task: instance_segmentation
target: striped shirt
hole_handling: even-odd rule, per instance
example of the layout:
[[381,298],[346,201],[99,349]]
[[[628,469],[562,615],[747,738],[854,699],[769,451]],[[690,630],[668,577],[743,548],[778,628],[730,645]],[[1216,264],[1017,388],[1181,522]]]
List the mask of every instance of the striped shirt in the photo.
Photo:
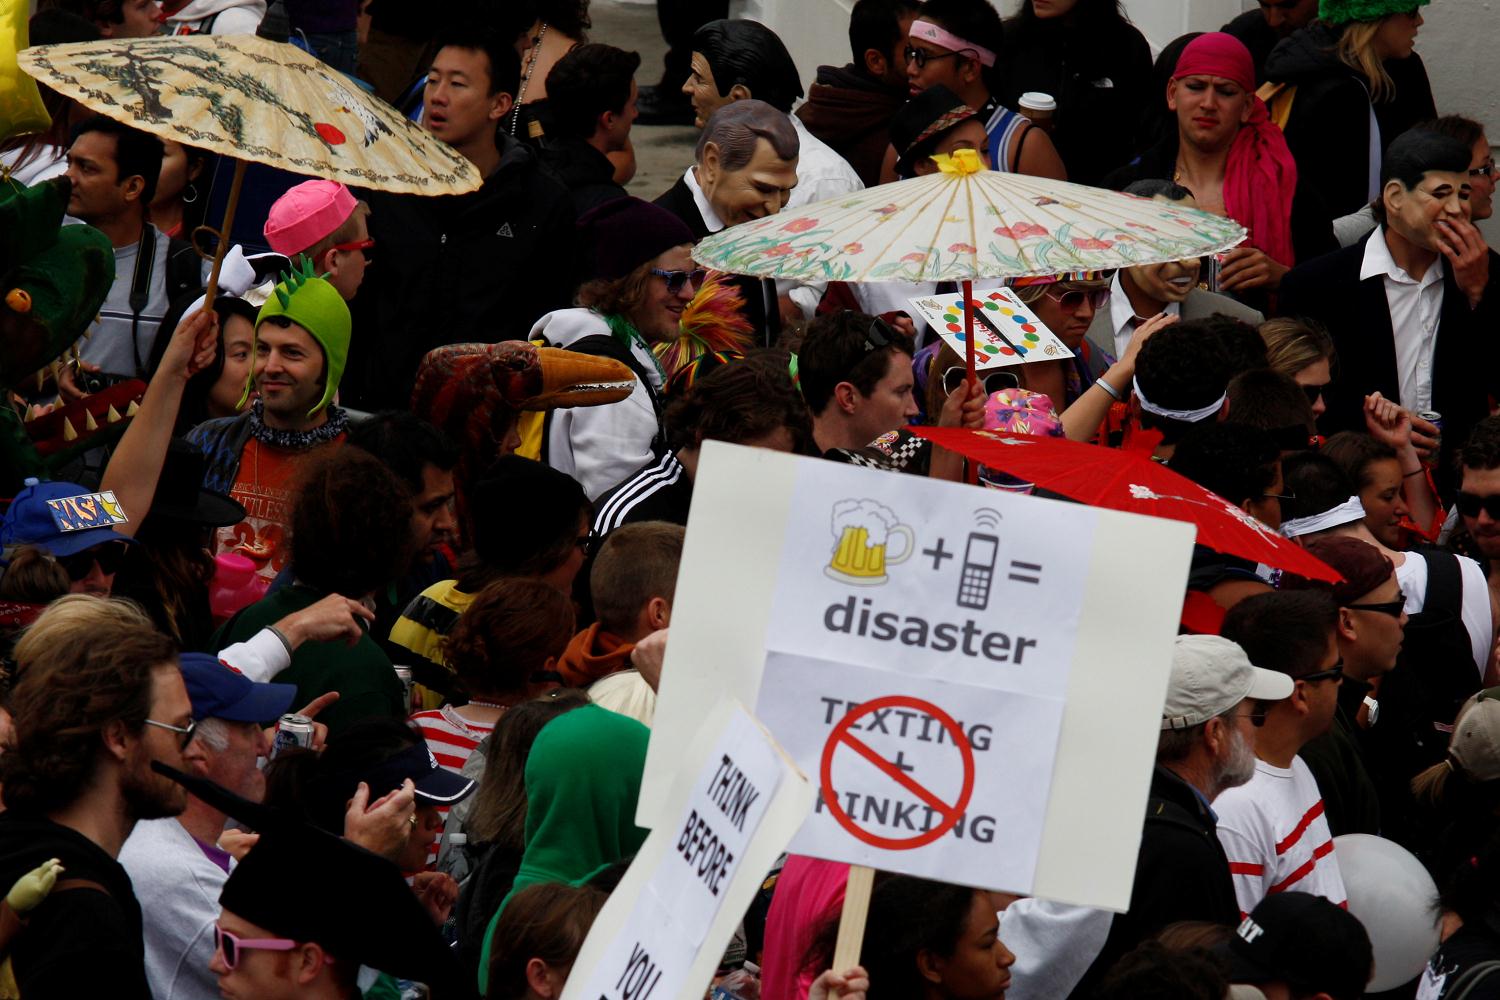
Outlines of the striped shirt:
[[[457,774],[461,772],[465,762],[478,745],[493,732],[493,724],[488,725],[467,721],[451,706],[446,705],[439,709],[417,712],[410,717],[410,724],[417,728],[439,765]],[[428,863],[429,868],[437,861],[438,841],[429,848]],[[439,811],[446,821],[449,806],[439,806]]]
[[1218,835],[1227,857],[1240,910],[1247,914],[1268,895],[1291,890],[1322,896],[1341,906],[1347,906],[1347,896],[1338,865],[1320,791],[1305,761],[1294,756],[1291,768],[1283,769],[1258,760],[1255,774],[1247,784],[1221,793],[1212,804],[1218,816]]
[[593,531],[602,536],[627,523],[656,520],[685,525],[692,496],[692,482],[683,466],[672,452],[668,452],[643,467],[601,496],[595,503]]

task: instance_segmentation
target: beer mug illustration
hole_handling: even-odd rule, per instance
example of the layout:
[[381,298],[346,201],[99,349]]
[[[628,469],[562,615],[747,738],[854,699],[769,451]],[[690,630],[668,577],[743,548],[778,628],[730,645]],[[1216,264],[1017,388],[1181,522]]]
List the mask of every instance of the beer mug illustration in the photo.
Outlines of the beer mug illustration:
[[[880,585],[887,582],[886,566],[902,563],[915,551],[914,534],[908,526],[899,523],[897,515],[888,508],[872,500],[842,500],[833,507],[831,526],[835,542],[831,561],[824,571],[827,576],[840,582],[864,586]],[[893,535],[904,539],[901,550],[894,554],[887,551]]]

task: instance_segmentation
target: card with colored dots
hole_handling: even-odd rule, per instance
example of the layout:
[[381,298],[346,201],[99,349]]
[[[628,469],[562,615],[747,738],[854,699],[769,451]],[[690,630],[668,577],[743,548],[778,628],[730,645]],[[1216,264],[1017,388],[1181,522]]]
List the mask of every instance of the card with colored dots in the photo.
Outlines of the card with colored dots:
[[[1040,361],[1053,361],[1069,358],[1074,355],[1009,288],[994,288],[974,291],[967,304],[973,315],[977,368],[981,370]],[[910,299],[914,317],[924,320],[962,357],[966,356],[964,308],[966,304],[962,293],[928,295]]]

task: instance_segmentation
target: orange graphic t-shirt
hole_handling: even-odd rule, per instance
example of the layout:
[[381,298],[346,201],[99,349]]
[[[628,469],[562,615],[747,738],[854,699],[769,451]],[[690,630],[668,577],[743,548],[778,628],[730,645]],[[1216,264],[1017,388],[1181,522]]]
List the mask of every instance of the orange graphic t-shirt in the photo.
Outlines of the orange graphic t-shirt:
[[284,569],[290,558],[289,548],[283,543],[289,522],[289,509],[292,486],[302,463],[326,447],[340,445],[346,436],[341,434],[329,442],[307,450],[290,450],[263,443],[252,437],[245,444],[236,478],[229,494],[245,508],[246,516],[243,521],[218,531],[216,552],[233,552],[247,556],[257,564],[257,575],[270,582]]

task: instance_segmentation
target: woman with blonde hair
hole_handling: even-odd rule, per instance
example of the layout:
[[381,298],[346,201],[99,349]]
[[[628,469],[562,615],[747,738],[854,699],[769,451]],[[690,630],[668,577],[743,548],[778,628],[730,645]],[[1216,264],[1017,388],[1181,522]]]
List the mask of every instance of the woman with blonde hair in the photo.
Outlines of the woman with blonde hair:
[[1261,91],[1274,119],[1281,124],[1300,173],[1321,198],[1330,219],[1355,212],[1378,197],[1381,159],[1391,139],[1436,113],[1425,67],[1412,48],[1423,19],[1420,8],[1431,0],[1320,0],[1318,19],[1279,43],[1265,62],[1266,85]]
[[1293,379],[1306,393],[1315,418],[1320,417],[1327,409],[1322,393],[1332,378],[1332,369],[1336,356],[1332,338],[1320,325],[1312,321],[1293,318],[1277,318],[1263,322],[1257,329],[1266,347],[1268,367]]

